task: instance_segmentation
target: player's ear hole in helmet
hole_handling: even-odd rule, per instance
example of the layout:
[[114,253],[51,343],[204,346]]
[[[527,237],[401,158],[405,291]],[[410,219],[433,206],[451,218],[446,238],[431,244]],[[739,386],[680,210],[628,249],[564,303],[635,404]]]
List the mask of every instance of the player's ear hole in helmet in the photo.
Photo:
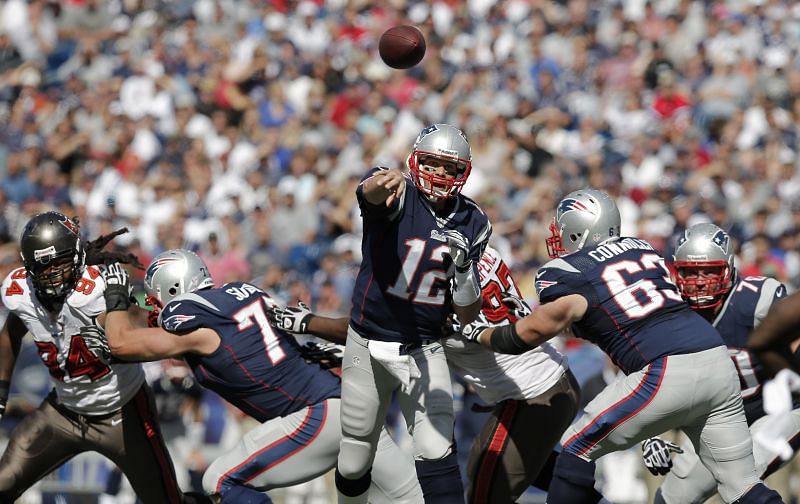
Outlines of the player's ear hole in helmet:
[[571,192],[560,201],[556,208],[556,212],[550,227],[551,236],[545,239],[550,258],[554,258],[575,252],[585,247],[598,245],[608,240],[620,238],[621,220],[619,211],[613,199],[604,191],[588,188]]
[[213,280],[204,261],[194,252],[183,249],[174,249],[163,252],[154,258],[145,271],[144,284],[146,295],[145,303],[153,309],[148,318],[148,323],[152,325],[157,318],[160,309],[176,297],[182,294],[213,287]]
[[680,240],[673,256],[675,271],[675,281],[681,295],[693,309],[708,309],[717,307],[723,302],[733,286],[735,275],[733,244],[729,235],[722,228],[710,223],[699,223],[688,228]]
[[462,131],[450,124],[433,124],[423,129],[415,141],[407,161],[413,182],[420,191],[429,198],[434,200],[452,197],[459,193],[463,187],[471,171],[471,150],[468,140]]
[[75,287],[83,272],[86,257],[78,224],[59,212],[51,211],[38,214],[29,220],[25,226],[20,241],[21,256],[27,275],[31,281],[37,298],[46,305],[56,304],[64,301]]

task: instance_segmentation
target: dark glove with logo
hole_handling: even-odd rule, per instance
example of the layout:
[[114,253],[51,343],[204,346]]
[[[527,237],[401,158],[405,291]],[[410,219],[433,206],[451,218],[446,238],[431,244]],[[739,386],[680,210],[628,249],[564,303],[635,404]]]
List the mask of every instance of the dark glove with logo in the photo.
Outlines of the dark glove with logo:
[[671,453],[683,453],[683,451],[677,444],[663,440],[657,437],[653,437],[642,442],[643,459],[646,467],[653,475],[665,475],[669,472],[673,465],[671,458]]
[[341,368],[344,352],[344,346],[331,343],[322,343],[308,342],[300,348],[301,356],[309,363],[318,363],[324,369]]
[[118,311],[127,311],[131,305],[132,288],[128,274],[120,263],[113,263],[106,266],[103,275],[106,285],[105,293],[106,309],[107,312]]
[[309,307],[302,302],[298,302],[298,306],[288,307],[282,307],[275,305],[268,308],[267,313],[269,319],[272,325],[277,328],[295,334],[303,334],[307,333],[308,325],[313,315]]

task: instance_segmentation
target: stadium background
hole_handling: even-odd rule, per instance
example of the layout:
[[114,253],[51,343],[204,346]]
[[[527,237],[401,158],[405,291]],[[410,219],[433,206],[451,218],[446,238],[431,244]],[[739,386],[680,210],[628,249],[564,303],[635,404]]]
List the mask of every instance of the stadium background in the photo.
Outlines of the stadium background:
[[[419,129],[434,121],[459,125],[471,140],[474,168],[465,192],[479,201],[494,223],[493,245],[504,253],[531,303],[535,301],[531,278],[547,257],[543,242],[555,202],[570,190],[588,185],[605,189],[618,198],[624,233],[647,239],[668,257],[686,225],[709,219],[729,230],[735,240],[740,274],[775,276],[794,291],[800,284],[800,182],[797,159],[800,105],[800,5],[780,0],[469,1],[114,0],[5,0],[0,7],[0,267],[3,273],[20,264],[16,241],[29,215],[51,208],[79,217],[87,238],[124,225],[132,231],[116,241],[146,262],[162,250],[185,245],[205,258],[217,283],[248,278],[285,302],[302,299],[324,314],[345,314],[360,253],[360,229],[353,187],[370,165],[401,166]],[[151,381],[164,383],[162,419],[186,485],[195,484],[205,464],[247,427],[245,420],[211,394],[198,392],[175,363],[150,365]],[[115,477],[95,456],[73,461],[26,495],[25,502],[93,502]],[[652,485],[636,450],[604,459],[600,481],[613,502],[644,502]],[[377,39],[386,28],[402,23],[416,25],[427,35],[428,51],[422,63],[409,71],[390,70],[377,58]],[[29,345],[15,373],[12,407],[0,426],[6,433],[48,390],[47,374]],[[564,341],[573,369],[584,386],[584,401],[614,373],[600,352],[574,341]],[[468,410],[475,394],[459,390],[459,444],[463,455],[482,418]],[[283,494],[288,502],[331,502],[331,482],[323,480]],[[786,469],[772,483],[787,499],[800,493],[795,471]],[[117,498],[107,496],[100,502],[128,502],[124,487]]]

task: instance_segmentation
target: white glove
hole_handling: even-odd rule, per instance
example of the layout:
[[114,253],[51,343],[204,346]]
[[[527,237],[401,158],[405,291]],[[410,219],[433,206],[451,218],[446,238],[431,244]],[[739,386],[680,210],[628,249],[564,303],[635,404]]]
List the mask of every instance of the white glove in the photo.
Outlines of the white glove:
[[792,392],[800,392],[800,375],[789,369],[783,369],[771,380],[766,382],[763,387],[763,404],[764,410],[768,415],[786,413],[793,409]]
[[509,309],[512,315],[519,319],[523,318],[532,313],[530,306],[520,297],[506,292],[506,295],[501,300]]
[[307,334],[308,324],[313,315],[309,307],[302,302],[298,302],[298,305],[293,307],[282,307],[275,305],[268,308],[267,313],[270,322],[276,327],[285,331],[296,334]]
[[449,249],[449,254],[455,266],[457,271],[462,272],[471,267],[472,261],[469,254],[470,246],[469,242],[463,234],[456,230],[449,229],[444,231],[447,238],[447,242]]
[[112,354],[105,334],[103,330],[96,326],[84,326],[80,328],[80,335],[89,350],[106,365],[112,363]]
[[666,475],[672,467],[671,453],[683,453],[683,450],[676,444],[656,437],[652,437],[642,442],[643,459],[646,467],[653,475]]
[[477,320],[465,325],[464,325],[461,331],[462,336],[467,340],[472,342],[479,343],[478,337],[486,330],[493,326],[491,326],[481,320]]

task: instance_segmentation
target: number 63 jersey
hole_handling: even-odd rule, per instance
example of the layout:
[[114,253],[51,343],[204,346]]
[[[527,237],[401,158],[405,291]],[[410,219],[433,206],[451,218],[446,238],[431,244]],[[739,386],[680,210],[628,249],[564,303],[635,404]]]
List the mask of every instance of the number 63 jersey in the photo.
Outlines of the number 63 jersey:
[[626,375],[639,370],[654,360],[664,356],[694,353],[723,345],[721,337],[709,323],[686,305],[671,280],[663,259],[647,241],[626,237],[597,246],[583,249],[548,262],[536,274],[535,287],[541,303],[546,303],[567,295],[580,294],[589,302],[585,316],[572,326],[575,335],[599,345]]
[[38,300],[23,268],[14,269],[5,279],[0,287],[3,304],[22,321],[32,336],[39,355],[52,377],[59,403],[71,410],[84,415],[104,415],[118,410],[134,396],[144,382],[144,373],[139,363],[121,364],[107,364],[92,347],[81,335],[81,327],[97,326],[97,316],[106,310],[104,295],[105,284],[98,268],[87,266],[72,292],[68,296],[60,311],[52,314],[46,310]]

